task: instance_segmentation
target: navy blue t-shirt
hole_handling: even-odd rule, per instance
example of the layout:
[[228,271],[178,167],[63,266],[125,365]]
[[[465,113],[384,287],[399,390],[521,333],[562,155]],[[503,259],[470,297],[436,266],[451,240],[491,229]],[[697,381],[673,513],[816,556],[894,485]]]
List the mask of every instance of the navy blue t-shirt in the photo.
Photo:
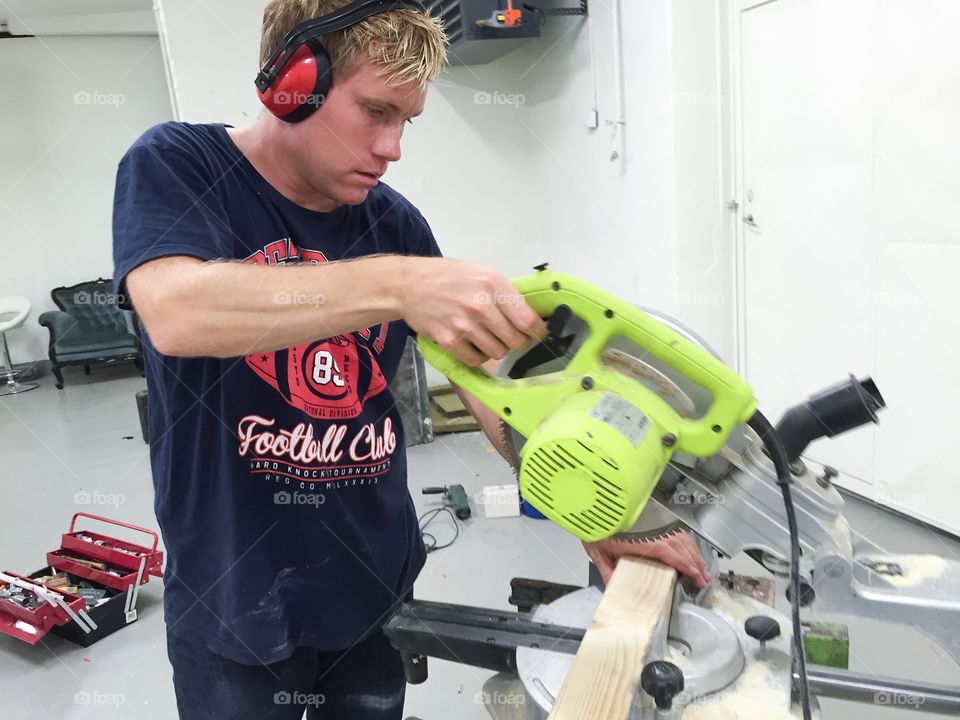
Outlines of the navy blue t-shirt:
[[[380,629],[399,598],[406,596],[425,561],[425,551],[407,484],[403,427],[389,387],[410,330],[404,322],[393,322],[332,338],[321,338],[288,349],[227,359],[164,357],[145,339],[152,465],[156,511],[167,552],[164,600],[167,628],[184,639],[204,643],[216,653],[245,664],[268,663],[286,658],[297,645],[339,650]],[[168,123],[150,129],[134,143],[119,165],[114,206],[114,279],[120,294],[127,274],[142,263],[167,255],[189,255],[205,260],[227,259],[269,266],[325,262],[382,253],[431,256],[440,254],[426,221],[405,198],[381,182],[361,204],[320,214],[287,200],[254,169],[221,126]],[[292,295],[277,302],[312,302]]]

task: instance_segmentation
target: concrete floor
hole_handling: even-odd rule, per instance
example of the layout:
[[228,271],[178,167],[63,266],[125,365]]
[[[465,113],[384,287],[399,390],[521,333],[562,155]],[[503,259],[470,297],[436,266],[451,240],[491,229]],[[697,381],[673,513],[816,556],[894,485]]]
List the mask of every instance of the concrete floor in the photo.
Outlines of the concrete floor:
[[[132,368],[97,369],[90,379],[75,369],[67,369],[66,390],[56,391],[51,378],[43,378],[41,388],[19,396],[0,398],[0,455],[3,471],[3,511],[0,521],[0,568],[26,572],[46,565],[45,552],[56,547],[73,513],[82,510],[118,517],[133,523],[154,527],[147,447],[141,440],[134,393],[146,385]],[[140,594],[140,620],[86,650],[54,636],[33,647],[0,635],[0,695],[4,700],[4,716],[20,717],[94,718],[135,716],[168,720],[177,715],[165,648],[161,602],[162,582],[151,581]],[[525,519],[467,520],[454,546],[431,555],[415,590],[418,598],[508,609],[509,580],[514,576],[534,577],[562,583],[587,584],[587,563],[578,541],[547,521]],[[850,623],[852,670],[960,686],[960,669],[933,644],[910,628],[855,621]],[[480,434],[440,437],[437,442],[409,450],[410,486],[420,511],[436,506],[436,498],[420,496],[419,489],[430,485],[462,483],[472,497],[483,485],[511,482],[512,474]],[[482,720],[490,716],[475,699],[490,671],[432,660],[428,682],[408,688],[406,714],[427,720]],[[960,559],[960,541],[851,499],[847,515],[854,529],[890,552],[931,553]],[[923,716],[901,709],[823,700],[823,716],[828,720],[891,719]],[[723,563],[722,568],[757,575],[765,573],[747,557]],[[441,544],[453,534],[449,520],[438,519],[431,528]]]

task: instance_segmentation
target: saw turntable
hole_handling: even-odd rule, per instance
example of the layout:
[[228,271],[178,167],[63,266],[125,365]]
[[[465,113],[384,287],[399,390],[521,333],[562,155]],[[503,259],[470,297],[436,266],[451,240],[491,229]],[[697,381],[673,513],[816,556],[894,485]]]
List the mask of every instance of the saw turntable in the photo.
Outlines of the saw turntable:
[[[865,541],[854,542],[830,470],[818,473],[800,458],[809,443],[875,421],[884,401],[873,380],[851,377],[789,410],[775,427],[760,413],[750,385],[724,364],[701,338],[672,319],[625,302],[577,278],[543,268],[514,282],[532,308],[547,320],[548,336],[536,345],[509,354],[495,375],[459,363],[426,337],[418,341],[427,361],[501,417],[504,442],[525,499],[551,520],[587,542],[613,537],[624,542],[642,542],[692,530],[716,580],[708,589],[694,593],[678,582],[670,616],[654,633],[629,718],[740,717],[721,714],[724,703],[748,703],[761,686],[786,718],[814,716],[817,695],[874,703],[878,693],[905,694],[918,699],[914,709],[960,714],[960,689],[852,673],[817,651],[816,634],[800,626],[800,607],[915,626],[960,664],[960,562],[937,559],[936,573],[915,556],[888,555]],[[580,589],[514,581],[534,593],[517,603],[519,614],[416,600],[403,606],[383,629],[404,656],[409,682],[425,681],[427,655],[501,671],[500,682],[516,683],[526,700],[511,718],[547,718],[602,595],[597,586]],[[722,586],[717,571],[718,558],[746,554],[769,571],[788,580],[789,617],[778,614],[766,603]]]

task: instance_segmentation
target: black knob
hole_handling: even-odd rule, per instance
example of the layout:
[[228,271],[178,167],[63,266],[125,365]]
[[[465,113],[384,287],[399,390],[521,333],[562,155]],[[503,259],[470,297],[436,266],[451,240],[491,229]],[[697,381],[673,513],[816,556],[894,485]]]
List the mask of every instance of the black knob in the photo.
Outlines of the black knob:
[[406,653],[401,654],[405,676],[408,683],[413,684],[420,684],[426,681],[428,677],[428,660],[426,656],[418,654]]
[[684,677],[680,668],[675,664],[665,661],[654,661],[647,664],[644,668],[641,675],[641,688],[654,699],[659,710],[670,710],[673,700],[684,688]]
[[[808,607],[816,600],[816,591],[805,579],[801,579],[800,584],[800,603],[801,607]],[[792,593],[792,583],[786,587],[786,597],[791,603],[793,602]]]
[[779,623],[772,618],[765,616],[754,616],[746,620],[745,625],[745,630],[749,636],[756,640],[760,641],[761,649],[765,647],[766,641],[772,640],[780,636],[781,630]]

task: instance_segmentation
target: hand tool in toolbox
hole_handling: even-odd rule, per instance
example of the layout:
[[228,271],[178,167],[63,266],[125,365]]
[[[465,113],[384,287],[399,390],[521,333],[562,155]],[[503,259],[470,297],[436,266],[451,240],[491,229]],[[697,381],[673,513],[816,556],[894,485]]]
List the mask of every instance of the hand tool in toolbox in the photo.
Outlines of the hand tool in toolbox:
[[[73,517],[67,532],[62,535],[60,548],[47,552],[48,566],[35,571],[28,576],[9,571],[0,573],[0,632],[34,645],[51,632],[86,646],[138,619],[136,605],[140,587],[152,577],[162,577],[163,553],[158,547],[159,536],[152,530],[101,516],[78,512]],[[77,520],[81,517],[146,534],[153,540],[149,545],[141,545],[90,530],[77,530]]]

